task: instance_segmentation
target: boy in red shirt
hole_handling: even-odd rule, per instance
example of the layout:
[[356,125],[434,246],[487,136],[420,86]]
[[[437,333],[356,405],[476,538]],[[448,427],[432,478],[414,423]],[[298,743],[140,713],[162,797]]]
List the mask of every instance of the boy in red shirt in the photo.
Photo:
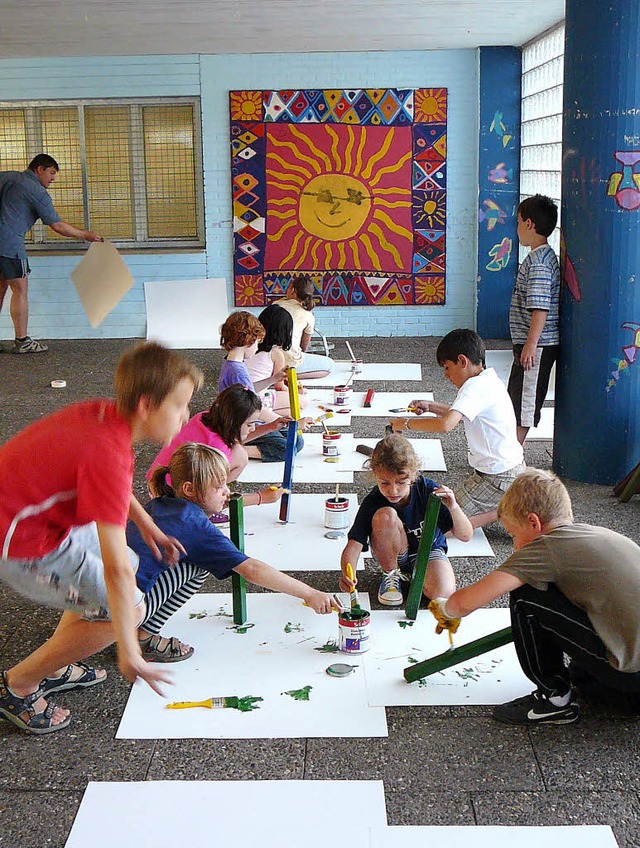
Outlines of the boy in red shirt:
[[117,639],[119,670],[130,682],[141,676],[156,692],[168,677],[143,661],[136,630],[144,615],[144,603],[135,583],[136,556],[127,548],[125,530],[128,517],[137,524],[145,541],[160,559],[162,547],[166,562],[176,562],[181,546],[159,530],[132,494],[134,459],[132,445],[143,440],[166,445],[188,418],[191,395],[202,383],[202,373],[175,352],[148,342],[124,352],[115,374],[115,400],[93,399],[70,406],[32,424],[0,448],[0,579],[26,597],[65,611],[52,637],[32,654],[0,676],[0,714],[22,730],[41,735],[69,725],[69,711],[48,703],[41,693],[72,687],[64,677],[67,666],[93,654]]

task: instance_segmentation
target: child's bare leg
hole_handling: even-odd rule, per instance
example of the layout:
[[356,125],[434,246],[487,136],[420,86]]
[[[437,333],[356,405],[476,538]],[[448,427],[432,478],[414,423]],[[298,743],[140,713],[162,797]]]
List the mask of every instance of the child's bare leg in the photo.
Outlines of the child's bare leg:
[[530,428],[529,427],[517,426],[517,438],[520,444],[524,445],[526,438]]
[[423,594],[430,599],[442,597],[447,598],[455,592],[456,587],[455,576],[450,562],[448,558],[444,556],[438,556],[429,559],[425,580],[423,587]]
[[230,472],[228,478],[229,481],[236,481],[246,466],[248,462],[249,457],[247,448],[237,442],[231,449],[230,464]]
[[245,448],[248,458],[253,459],[261,459],[262,454],[258,448],[249,444]]
[[385,572],[389,572],[398,568],[397,561],[397,556],[408,549],[408,540],[403,525],[394,509],[387,506],[378,510],[373,517],[371,537],[371,549],[376,559]]
[[468,516],[471,523],[474,529],[485,526],[487,524],[494,522],[498,520],[498,514],[496,510],[471,516]]
[[[280,415],[289,415],[291,414],[288,391],[277,391],[274,403],[273,411]],[[299,396],[299,406],[301,410],[308,405],[308,400],[306,396],[300,393]]]

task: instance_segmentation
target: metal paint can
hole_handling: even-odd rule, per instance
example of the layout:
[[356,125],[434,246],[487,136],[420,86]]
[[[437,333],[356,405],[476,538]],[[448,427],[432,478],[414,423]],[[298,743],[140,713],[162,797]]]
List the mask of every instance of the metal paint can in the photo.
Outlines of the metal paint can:
[[325,500],[325,510],[324,527],[331,529],[343,529],[349,527],[349,499],[346,497],[332,497]]
[[334,387],[334,405],[341,406],[347,406],[350,400],[352,393],[352,387],[345,385],[338,385]]
[[369,650],[370,642],[370,611],[362,609],[350,610],[339,613],[339,647],[341,652],[352,654],[358,654],[363,653]]
[[358,374],[362,373],[362,368],[364,363],[363,359],[354,359],[351,364],[351,368],[354,373]]
[[323,433],[322,442],[323,456],[328,457],[336,457],[340,455],[340,443],[341,433],[336,430],[330,429]]

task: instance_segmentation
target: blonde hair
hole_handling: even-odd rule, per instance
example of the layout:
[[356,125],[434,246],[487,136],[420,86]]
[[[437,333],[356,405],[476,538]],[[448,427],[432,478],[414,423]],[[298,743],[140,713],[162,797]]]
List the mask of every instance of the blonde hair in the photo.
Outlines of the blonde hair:
[[[226,483],[229,472],[229,464],[227,459],[218,449],[199,443],[185,442],[172,455],[168,465],[155,467],[149,482],[149,490],[154,497],[167,496],[183,497],[183,487],[185,483],[192,482],[196,503],[202,502],[206,488],[212,481],[219,486]],[[167,473],[171,478],[171,484],[167,479]]]
[[573,522],[573,513],[570,499],[567,489],[558,477],[551,472],[531,468],[526,470],[516,478],[500,501],[498,508],[498,517],[520,523],[524,521],[530,513],[537,514],[543,526]]
[[377,443],[369,460],[368,466],[374,477],[383,470],[397,475],[407,474],[413,482],[416,478],[420,469],[420,462],[412,446],[404,436],[397,434],[387,436]]
[[250,345],[257,339],[262,340],[265,335],[265,330],[258,318],[246,311],[238,311],[231,313],[220,329],[221,336],[220,341],[223,348],[228,351],[235,347],[242,347]]
[[114,386],[117,410],[123,415],[130,416],[135,413],[141,398],[148,397],[156,409],[183,378],[191,379],[196,391],[200,389],[205,379],[202,371],[176,352],[156,342],[145,342],[128,349],[121,355],[114,377]]

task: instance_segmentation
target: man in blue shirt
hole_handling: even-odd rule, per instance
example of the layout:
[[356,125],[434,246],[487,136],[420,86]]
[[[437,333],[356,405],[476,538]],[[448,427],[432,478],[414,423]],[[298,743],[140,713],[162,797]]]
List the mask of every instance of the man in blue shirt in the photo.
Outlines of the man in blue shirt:
[[53,205],[47,189],[57,177],[59,167],[55,159],[46,154],[38,154],[23,172],[12,171],[0,172],[0,310],[7,290],[11,289],[10,313],[15,329],[14,353],[34,353],[47,351],[47,346],[27,336],[28,312],[28,275],[30,271],[24,241],[25,235],[38,219],[62,236],[92,242],[104,240],[93,231],[81,230],[61,220]]

